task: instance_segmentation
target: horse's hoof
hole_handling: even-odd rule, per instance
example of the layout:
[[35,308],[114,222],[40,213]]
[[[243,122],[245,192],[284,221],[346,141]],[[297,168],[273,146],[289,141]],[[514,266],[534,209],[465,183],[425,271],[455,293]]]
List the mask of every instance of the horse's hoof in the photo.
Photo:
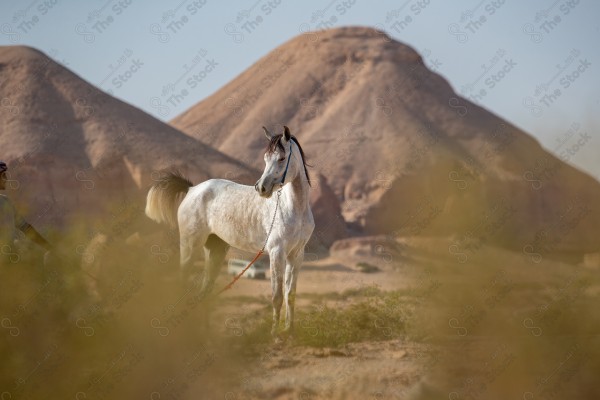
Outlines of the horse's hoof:
[[274,344],[277,345],[281,345],[285,343],[285,339],[279,336],[275,336],[277,337],[274,337]]

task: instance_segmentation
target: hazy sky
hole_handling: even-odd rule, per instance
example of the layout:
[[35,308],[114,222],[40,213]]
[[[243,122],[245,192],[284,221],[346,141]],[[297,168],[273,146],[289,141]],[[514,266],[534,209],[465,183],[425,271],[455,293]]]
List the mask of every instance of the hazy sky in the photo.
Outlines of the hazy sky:
[[[25,44],[38,48],[95,85],[165,121],[169,120],[217,90],[275,47],[303,32],[324,27],[351,25],[368,25],[384,30],[394,38],[415,48],[430,67],[446,77],[457,92],[515,124],[539,139],[546,148],[600,179],[600,118],[600,0],[536,0],[532,1],[502,0],[445,1],[441,0],[354,1],[348,0],[313,1],[269,0],[226,1],[206,0],[167,1],[113,0],[70,1],[66,0],[0,0],[0,45]],[[168,102],[169,95],[184,92],[179,102]]]

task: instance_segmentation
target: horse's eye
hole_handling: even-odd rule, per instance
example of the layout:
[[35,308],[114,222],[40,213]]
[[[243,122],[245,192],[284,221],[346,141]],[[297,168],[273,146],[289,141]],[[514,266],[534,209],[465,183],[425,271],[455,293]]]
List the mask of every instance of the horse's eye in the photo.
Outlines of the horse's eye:
[[282,162],[285,160],[285,157],[284,157],[282,158],[281,158],[277,161]]

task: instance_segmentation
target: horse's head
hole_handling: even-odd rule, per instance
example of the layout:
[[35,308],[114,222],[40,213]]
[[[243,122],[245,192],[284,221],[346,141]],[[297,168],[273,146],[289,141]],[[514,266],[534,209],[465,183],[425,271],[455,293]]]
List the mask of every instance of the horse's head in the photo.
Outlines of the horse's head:
[[284,184],[290,182],[297,176],[300,171],[301,166],[304,166],[308,182],[310,182],[304,163],[304,154],[295,137],[291,135],[289,128],[284,125],[284,133],[276,135],[271,135],[267,129],[263,127],[266,136],[269,142],[264,158],[266,166],[260,179],[256,182],[255,188],[261,197],[270,197],[276,188],[283,187]]

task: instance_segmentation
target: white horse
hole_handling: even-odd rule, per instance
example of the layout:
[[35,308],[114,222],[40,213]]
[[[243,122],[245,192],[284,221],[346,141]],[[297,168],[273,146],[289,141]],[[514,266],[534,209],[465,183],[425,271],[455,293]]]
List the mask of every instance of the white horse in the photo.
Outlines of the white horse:
[[[210,293],[229,246],[256,253],[264,244],[271,226],[279,197],[279,205],[270,236],[264,250],[270,256],[273,314],[272,334],[277,335],[281,307],[284,299],[286,303],[286,320],[284,333],[289,334],[293,328],[296,285],[304,254],[304,249],[314,229],[314,221],[309,202],[310,179],[306,167],[303,150],[295,137],[291,135],[288,127],[284,127],[284,134],[272,135],[263,127],[269,142],[264,157],[266,166],[261,177],[253,187],[221,179],[211,179],[192,187],[192,183],[177,173],[170,173],[150,189],[147,196],[146,215],[157,222],[166,222],[175,227],[179,226],[180,240],[180,261],[183,278],[187,279],[192,261],[198,250],[203,247],[205,255],[206,265],[200,294]],[[280,195],[272,196],[275,190],[281,190]],[[285,275],[285,292],[283,285]]]

